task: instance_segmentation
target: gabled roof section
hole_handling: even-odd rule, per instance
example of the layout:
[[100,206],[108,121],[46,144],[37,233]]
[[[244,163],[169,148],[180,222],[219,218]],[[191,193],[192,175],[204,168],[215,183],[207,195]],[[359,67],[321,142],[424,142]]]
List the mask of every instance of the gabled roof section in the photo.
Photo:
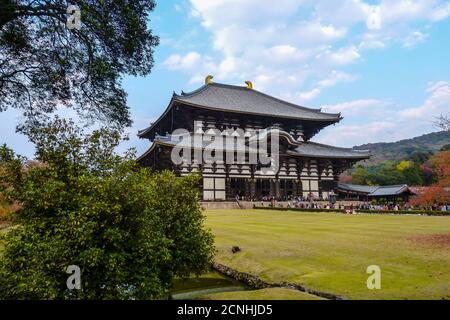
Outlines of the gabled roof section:
[[406,185],[377,186],[369,186],[349,184],[339,183],[338,186],[339,189],[346,191],[361,193],[367,194],[369,196],[374,197],[393,196],[402,194],[405,192],[412,194],[415,193]]
[[370,196],[382,196],[397,195],[401,194],[405,192],[409,192],[412,193],[409,189],[407,185],[395,185],[391,186],[382,186],[378,187],[375,191],[370,194]]
[[342,183],[338,183],[338,188],[342,190],[353,192],[361,193],[370,194],[375,191],[380,187],[376,186],[371,186],[359,185]]
[[370,158],[370,152],[366,150],[358,150],[346,148],[342,148],[311,142],[306,142],[300,144],[295,150],[287,152],[290,154],[302,156],[307,157],[332,158],[353,159],[363,160]]
[[268,95],[253,89],[242,86],[238,86],[216,83],[205,85],[198,89],[190,93],[183,93],[180,95],[174,94],[174,100],[195,106],[222,111],[226,111],[251,114],[306,120],[338,122],[341,118],[341,114],[324,113],[319,109],[312,109],[293,104]]

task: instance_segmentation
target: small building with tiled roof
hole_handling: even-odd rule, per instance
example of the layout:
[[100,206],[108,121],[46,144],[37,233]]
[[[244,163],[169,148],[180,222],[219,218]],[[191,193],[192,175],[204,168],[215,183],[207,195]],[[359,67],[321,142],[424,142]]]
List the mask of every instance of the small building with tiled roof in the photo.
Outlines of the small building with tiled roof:
[[407,201],[410,197],[416,193],[406,184],[402,185],[380,186],[368,186],[351,184],[343,183],[338,183],[337,192],[341,199],[351,199],[364,201],[377,200],[384,200],[389,201],[400,200]]

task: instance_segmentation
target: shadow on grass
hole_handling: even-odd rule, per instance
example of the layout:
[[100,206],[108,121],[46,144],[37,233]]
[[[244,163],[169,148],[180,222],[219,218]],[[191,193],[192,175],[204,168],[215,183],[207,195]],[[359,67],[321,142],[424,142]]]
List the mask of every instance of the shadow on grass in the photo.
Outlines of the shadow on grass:
[[212,293],[216,293],[248,290],[249,288],[243,284],[233,279],[225,277],[217,273],[212,272],[203,275],[199,277],[195,277],[184,280],[182,279],[176,279],[171,293],[173,299],[194,299],[199,296]]

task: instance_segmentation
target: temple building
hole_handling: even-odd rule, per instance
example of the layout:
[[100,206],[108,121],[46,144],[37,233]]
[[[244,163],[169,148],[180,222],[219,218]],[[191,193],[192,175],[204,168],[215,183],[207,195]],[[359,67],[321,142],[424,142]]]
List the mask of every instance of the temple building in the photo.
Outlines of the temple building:
[[[201,186],[203,201],[227,201],[236,199],[257,200],[272,198],[283,200],[295,197],[320,199],[325,200],[338,191],[338,178],[341,173],[359,161],[370,158],[369,152],[342,148],[316,143],[310,141],[319,131],[342,120],[341,114],[324,113],[319,109],[312,109],[293,104],[254,90],[251,82],[247,81],[245,86],[237,86],[212,82],[212,75],[205,78],[205,85],[190,93],[173,94],[171,101],[162,115],[146,129],[139,131],[138,136],[152,142],[150,148],[137,159],[139,163],[156,171],[168,169],[182,176],[195,172],[202,174]],[[250,161],[258,151],[250,146],[256,141],[260,141],[260,134],[255,141],[253,132],[263,132],[269,144],[275,140],[274,133],[278,135],[276,152],[271,146],[267,152],[271,158],[277,157],[278,162],[275,171],[263,170],[269,165]],[[215,143],[214,151],[208,153],[218,161],[208,161],[201,155],[206,151],[207,142]],[[173,161],[174,148],[182,146],[181,161]],[[197,134],[203,137],[200,143],[192,144]],[[239,132],[244,134],[242,143],[237,142],[240,136]],[[216,138],[219,132],[224,141]],[[228,156],[217,157],[222,152]],[[259,148],[261,142],[255,142]]]
[[351,184],[343,183],[338,183],[337,190],[338,198],[342,200],[351,200],[368,202],[372,201],[383,202],[395,202],[393,203],[402,202],[408,202],[410,197],[416,194],[407,184],[401,185],[379,186],[368,186]]

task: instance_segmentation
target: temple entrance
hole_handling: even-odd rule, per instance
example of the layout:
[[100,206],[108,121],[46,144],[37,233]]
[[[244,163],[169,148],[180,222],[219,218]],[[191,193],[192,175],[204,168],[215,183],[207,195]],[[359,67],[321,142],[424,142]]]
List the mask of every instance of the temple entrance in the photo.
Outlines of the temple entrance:
[[288,198],[295,197],[297,194],[297,189],[296,184],[294,180],[281,180],[279,181],[280,185],[280,196],[282,199],[283,200],[287,200]]
[[246,194],[246,179],[232,178],[230,180],[230,188],[231,190],[229,194],[234,199],[235,199],[237,195],[241,200]]
[[269,178],[265,179],[255,179],[253,183],[251,179],[230,178],[227,193],[230,200],[234,200],[237,196],[241,199],[252,199],[257,201],[274,197],[280,200],[289,200],[301,195],[301,185],[298,184],[296,180],[291,179],[277,180]]
[[256,186],[255,195],[257,199],[261,199],[265,197],[269,197],[271,194],[271,180],[269,179],[257,179],[256,182]]

